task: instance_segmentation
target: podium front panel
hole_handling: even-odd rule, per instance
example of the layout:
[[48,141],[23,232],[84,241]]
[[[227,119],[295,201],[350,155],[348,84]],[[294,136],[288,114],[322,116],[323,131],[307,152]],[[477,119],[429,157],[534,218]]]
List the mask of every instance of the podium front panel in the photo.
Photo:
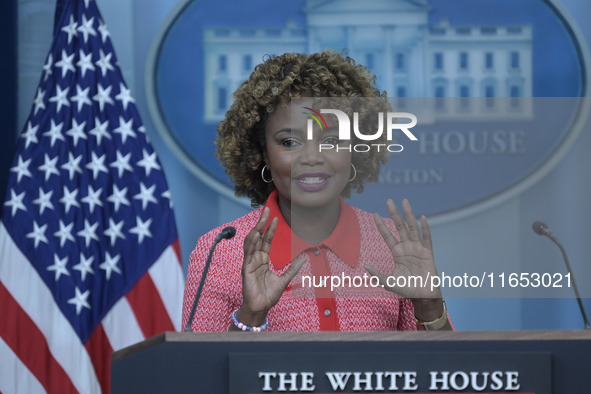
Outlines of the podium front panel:
[[[489,393],[588,394],[591,386],[591,371],[588,360],[591,350],[591,332],[553,332],[549,334],[517,332],[495,333],[361,333],[283,334],[271,333],[255,334],[245,333],[202,334],[167,333],[114,354],[112,366],[112,393],[149,393],[182,392],[233,394],[287,392],[347,393],[360,392],[370,393],[393,392],[435,393],[470,392]],[[464,385],[471,372],[478,373],[475,383]],[[515,375],[511,372],[517,372],[519,389],[515,389]],[[488,381],[486,386],[482,387],[486,372]],[[396,388],[391,384],[394,376],[397,380]],[[344,379],[350,379],[340,387]],[[325,372],[337,373],[329,376]]]

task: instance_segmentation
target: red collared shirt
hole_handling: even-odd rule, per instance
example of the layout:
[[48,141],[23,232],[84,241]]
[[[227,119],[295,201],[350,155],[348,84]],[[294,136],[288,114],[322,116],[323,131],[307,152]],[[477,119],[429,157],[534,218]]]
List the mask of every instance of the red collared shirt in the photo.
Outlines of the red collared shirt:
[[[347,204],[340,198],[340,218],[332,234],[324,241],[317,245],[308,244],[294,234],[280,212],[275,190],[269,197],[266,206],[270,208],[270,218],[277,217],[279,221],[270,254],[270,269],[279,274],[283,273],[294,258],[303,254],[307,260],[300,272],[283,293],[279,301],[269,312],[269,331],[360,331],[417,330],[412,302],[368,284],[369,275],[363,266],[369,264],[387,273],[391,272],[394,263],[390,252],[378,231],[371,214]],[[260,218],[263,208],[259,208],[232,222],[213,230],[201,237],[191,255],[187,277],[183,307],[183,327],[185,327],[208,253],[215,237],[227,225],[234,226],[238,231],[233,239],[220,242],[214,254],[208,275],[192,326],[193,331],[226,331],[231,322],[230,314],[241,306],[242,300],[241,272],[244,239]],[[397,238],[398,234],[392,221],[386,220],[388,226]]]

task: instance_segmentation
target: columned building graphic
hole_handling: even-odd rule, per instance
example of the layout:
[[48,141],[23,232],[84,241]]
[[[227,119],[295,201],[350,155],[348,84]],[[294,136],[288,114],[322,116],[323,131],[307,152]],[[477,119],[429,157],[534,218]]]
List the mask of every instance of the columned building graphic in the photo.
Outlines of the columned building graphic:
[[[427,0],[307,0],[304,7],[305,27],[289,19],[285,26],[273,28],[243,27],[204,27],[204,117],[206,122],[216,122],[220,120],[231,102],[231,94],[248,76],[254,67],[264,56],[289,52],[315,52],[330,48],[347,54],[376,73],[379,89],[385,89],[390,97],[397,97],[402,104],[405,97],[433,97],[434,119],[455,119],[488,116],[492,119],[499,118],[529,117],[531,113],[530,102],[519,98],[532,96],[532,28],[528,25],[454,25],[452,14],[434,24],[429,23],[430,6]],[[477,100],[467,98],[483,97]]]

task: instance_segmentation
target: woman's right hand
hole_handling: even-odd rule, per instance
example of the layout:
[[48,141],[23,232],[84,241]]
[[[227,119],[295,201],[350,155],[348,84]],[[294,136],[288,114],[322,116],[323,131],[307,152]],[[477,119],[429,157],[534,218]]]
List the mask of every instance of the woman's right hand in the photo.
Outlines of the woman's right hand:
[[[275,274],[269,267],[269,256],[273,238],[279,221],[275,217],[265,232],[271,211],[266,207],[257,223],[247,236],[244,243],[244,259],[242,269],[242,288],[243,300],[241,308],[237,312],[237,320],[248,326],[255,327],[263,324],[269,311],[279,300],[282,293],[304,264],[305,258],[301,257],[293,261],[282,275]],[[231,324],[230,330],[238,330],[235,326]],[[289,245],[282,245],[283,248]]]

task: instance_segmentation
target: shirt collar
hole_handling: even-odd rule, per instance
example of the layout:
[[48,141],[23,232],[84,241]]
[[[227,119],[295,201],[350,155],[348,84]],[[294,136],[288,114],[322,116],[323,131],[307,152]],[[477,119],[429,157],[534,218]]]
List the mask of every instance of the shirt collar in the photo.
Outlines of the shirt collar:
[[352,207],[348,204],[339,195],[340,213],[340,217],[334,230],[328,238],[318,245],[313,245],[306,242],[299,238],[291,229],[285,220],[279,208],[277,190],[274,190],[269,196],[265,206],[270,208],[269,224],[274,217],[278,217],[278,226],[273,241],[270,253],[270,258],[273,265],[279,271],[305,250],[312,249],[323,246],[328,248],[333,252],[349,266],[354,267],[358,265],[360,249],[360,227],[358,219]]

